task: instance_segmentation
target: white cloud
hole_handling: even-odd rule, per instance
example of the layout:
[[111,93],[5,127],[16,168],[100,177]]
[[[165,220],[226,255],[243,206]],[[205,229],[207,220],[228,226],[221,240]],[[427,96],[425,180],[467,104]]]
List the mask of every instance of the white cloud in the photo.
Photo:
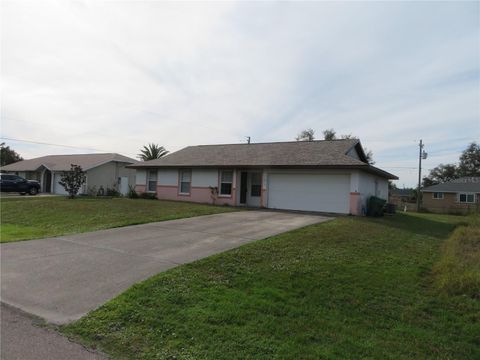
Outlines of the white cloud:
[[[256,141],[291,140],[302,128],[313,127],[319,135],[324,128],[335,128],[339,134],[350,133],[360,136],[364,145],[373,150],[378,165],[401,176],[399,183],[414,184],[415,170],[402,168],[416,166],[416,140],[424,138],[431,156],[425,165],[434,167],[434,161],[453,162],[469,140],[480,139],[479,31],[479,5],[475,3],[196,3],[152,2],[31,2],[3,1],[1,30],[2,136],[115,151],[133,156],[144,143],[155,142],[174,150],[191,144],[239,142],[248,134]],[[12,146],[26,157],[83,150],[12,142]],[[454,149],[446,154],[440,150],[450,143]]]

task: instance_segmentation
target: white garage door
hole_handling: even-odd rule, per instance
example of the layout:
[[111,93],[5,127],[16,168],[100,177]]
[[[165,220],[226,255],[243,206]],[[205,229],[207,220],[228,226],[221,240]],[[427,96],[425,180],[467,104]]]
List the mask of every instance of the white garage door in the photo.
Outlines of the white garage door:
[[337,213],[349,213],[350,175],[329,175],[307,174],[270,174],[268,177],[268,208],[296,210],[328,212]]
[[54,174],[54,178],[53,191],[55,194],[66,195],[67,195],[67,193],[63,187],[57,182],[59,182],[61,178],[61,174]]

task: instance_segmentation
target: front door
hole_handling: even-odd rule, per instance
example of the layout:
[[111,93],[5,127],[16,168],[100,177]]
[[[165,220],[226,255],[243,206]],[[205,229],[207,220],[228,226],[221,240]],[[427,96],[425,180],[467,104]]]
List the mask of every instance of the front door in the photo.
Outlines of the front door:
[[128,177],[120,177],[120,190],[119,190],[122,195],[127,195],[127,194],[129,190],[129,186]]
[[248,189],[247,182],[248,176],[247,172],[241,172],[240,189],[240,204],[246,204],[247,198],[247,193]]
[[52,174],[50,170],[45,170],[44,177],[44,191],[45,193],[49,193],[51,192]]

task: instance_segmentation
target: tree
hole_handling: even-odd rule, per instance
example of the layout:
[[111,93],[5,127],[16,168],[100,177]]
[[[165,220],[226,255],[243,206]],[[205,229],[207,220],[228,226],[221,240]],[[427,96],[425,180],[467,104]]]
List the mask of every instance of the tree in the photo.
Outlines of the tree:
[[373,159],[373,152],[370,150],[366,148],[364,148],[365,155],[367,163],[370,165],[374,165],[375,163],[375,161]]
[[336,138],[336,131],[335,133],[334,129],[327,129],[323,131],[324,139],[325,140],[335,140]]
[[86,179],[85,173],[82,169],[81,166],[77,165],[71,164],[71,170],[63,172],[60,179],[59,184],[64,187],[65,191],[69,194],[69,198],[73,199],[77,194],[81,186],[85,183]]
[[0,166],[3,166],[23,160],[23,158],[15,151],[8,146],[7,145],[6,147],[4,142],[0,144]]
[[296,140],[299,141],[313,141],[314,139],[314,130],[310,128],[309,128],[302,131],[297,135]]
[[143,161],[158,159],[168,154],[169,152],[162,146],[160,146],[156,144],[151,143],[151,144],[146,145],[140,150],[140,154],[138,154],[138,157]]
[[480,176],[480,146],[476,142],[472,142],[462,153],[459,160],[460,160],[458,168],[458,173],[459,177],[467,176],[476,177]]
[[441,164],[431,170],[428,176],[423,178],[422,186],[425,187],[453,180],[459,177],[458,167],[454,164]]

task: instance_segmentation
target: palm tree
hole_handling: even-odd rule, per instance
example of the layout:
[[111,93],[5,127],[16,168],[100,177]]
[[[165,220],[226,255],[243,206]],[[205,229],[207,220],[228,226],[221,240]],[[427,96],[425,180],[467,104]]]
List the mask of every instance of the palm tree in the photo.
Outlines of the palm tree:
[[150,143],[152,144],[145,145],[140,151],[141,153],[137,155],[143,161],[145,161],[157,159],[162,157],[168,154],[168,151],[162,146],[160,146],[156,144]]

